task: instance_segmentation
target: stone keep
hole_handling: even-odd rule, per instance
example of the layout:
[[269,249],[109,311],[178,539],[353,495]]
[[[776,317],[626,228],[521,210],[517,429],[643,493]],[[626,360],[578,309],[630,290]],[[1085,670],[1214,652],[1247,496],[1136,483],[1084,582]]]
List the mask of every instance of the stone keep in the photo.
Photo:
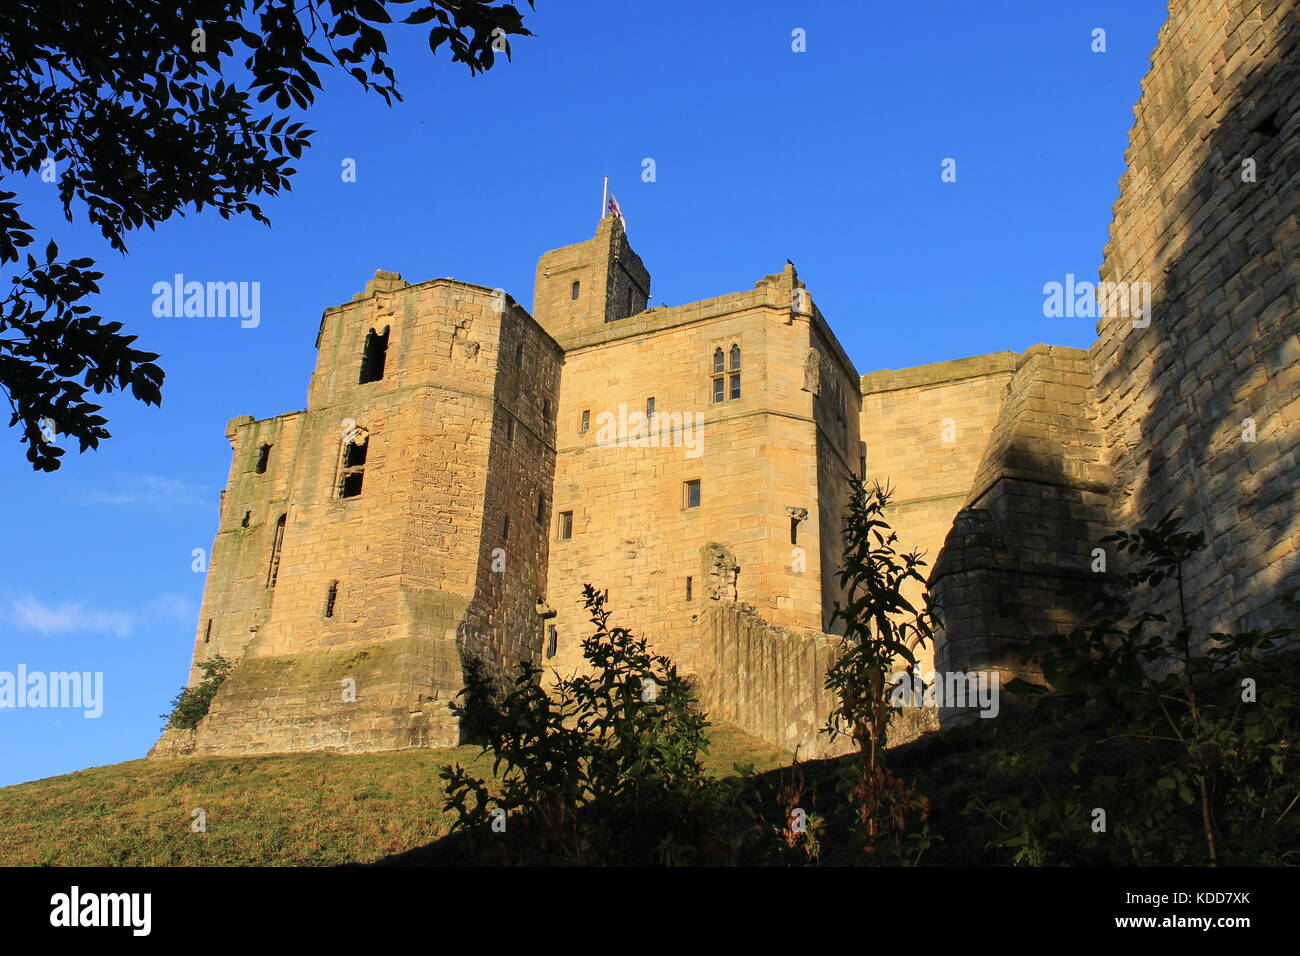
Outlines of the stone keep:
[[153,754],[389,749],[456,744],[461,738],[447,708],[471,656],[505,669],[523,658],[566,673],[581,665],[583,583],[607,589],[618,622],[646,635],[695,680],[710,714],[781,746],[826,753],[824,672],[838,650],[827,626],[837,597],[838,526],[854,480],[882,480],[896,489],[890,516],[904,546],[928,553],[931,592],[946,621],[935,647],[920,655],[922,670],[1024,672],[1018,655],[1028,637],[1072,627],[1077,594],[1115,579],[1115,554],[1102,575],[1093,570],[1099,540],[1111,530],[1152,523],[1175,506],[1210,545],[1189,570],[1192,618],[1201,631],[1270,625],[1282,619],[1277,595],[1300,584],[1296,491],[1300,484],[1300,26],[1294,1],[1178,0],[1161,32],[1137,109],[1101,279],[1120,288],[1149,288],[1148,318],[1104,301],[1091,350],[1047,346],[859,376],[791,265],[750,290],[680,306],[650,308],[650,276],[616,218],[603,219],[594,238],[541,256],[531,315],[502,292],[445,278],[412,285],[381,271],[351,303],[324,312],[307,409],[261,422],[237,417],[227,431],[234,451],[193,654],[195,665],[217,654],[240,661],[195,732],[167,731]]

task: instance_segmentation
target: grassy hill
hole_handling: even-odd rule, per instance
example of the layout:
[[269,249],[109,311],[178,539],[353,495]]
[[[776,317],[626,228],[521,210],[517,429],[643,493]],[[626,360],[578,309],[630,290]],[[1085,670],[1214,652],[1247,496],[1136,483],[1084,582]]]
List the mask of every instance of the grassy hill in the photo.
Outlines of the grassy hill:
[[[254,757],[213,757],[129,761],[0,789],[0,865],[81,865],[104,866],[171,865],[327,865],[373,861],[425,845],[448,833],[453,818],[442,812],[441,767],[457,762],[483,776],[491,774],[491,759],[480,756],[479,747],[465,747],[356,755],[317,753]],[[728,775],[735,764],[752,764],[759,772],[787,764],[790,756],[759,740],[724,726],[713,726],[706,766],[716,776]],[[207,833],[191,833],[191,811],[198,807],[206,811]]]

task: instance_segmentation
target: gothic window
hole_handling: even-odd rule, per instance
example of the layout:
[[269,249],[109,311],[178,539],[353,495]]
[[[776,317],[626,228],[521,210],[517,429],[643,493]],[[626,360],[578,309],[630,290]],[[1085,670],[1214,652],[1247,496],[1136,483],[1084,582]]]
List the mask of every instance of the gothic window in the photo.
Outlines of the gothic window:
[[275,530],[268,572],[267,586],[271,589],[275,587],[277,579],[287,515],[283,514],[278,519]]
[[269,457],[272,445],[268,444],[264,444],[260,446],[258,458],[255,469],[256,473],[261,474],[266,472],[269,461]]
[[723,374],[725,370],[725,357],[723,351],[720,347],[714,350],[712,362],[712,401],[716,404],[725,400],[725,379]]
[[738,345],[733,344],[730,349],[730,370],[734,372],[739,371],[741,367],[741,351]]
[[721,348],[716,348],[713,357],[713,371],[715,374],[720,373],[724,370],[724,356]]
[[729,382],[729,398],[734,400],[741,398],[741,378],[740,374],[741,364],[741,350],[737,344],[733,344],[730,349],[729,356],[730,377]]
[[361,432],[343,445],[338,488],[338,497],[343,498],[355,497],[361,495],[368,449],[368,434]]
[[359,385],[381,380],[384,375],[390,328],[386,326],[381,334],[372,329],[367,335],[359,379]]

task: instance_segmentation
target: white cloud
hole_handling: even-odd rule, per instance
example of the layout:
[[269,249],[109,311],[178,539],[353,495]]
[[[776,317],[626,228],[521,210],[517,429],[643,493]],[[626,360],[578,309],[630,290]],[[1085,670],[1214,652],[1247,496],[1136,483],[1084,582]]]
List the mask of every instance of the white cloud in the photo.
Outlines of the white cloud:
[[136,507],[159,511],[196,507],[207,509],[216,509],[217,498],[204,487],[179,480],[147,475],[128,476],[120,488],[109,490],[94,490],[83,492],[79,497],[81,502],[89,504],[102,504],[121,507]]
[[172,595],[161,596],[134,610],[126,611],[89,607],[79,601],[49,606],[30,594],[9,601],[8,623],[16,630],[48,635],[61,634],[93,634],[106,633],[121,638],[128,637],[144,624],[161,620],[189,620],[192,616],[191,605],[186,599]]

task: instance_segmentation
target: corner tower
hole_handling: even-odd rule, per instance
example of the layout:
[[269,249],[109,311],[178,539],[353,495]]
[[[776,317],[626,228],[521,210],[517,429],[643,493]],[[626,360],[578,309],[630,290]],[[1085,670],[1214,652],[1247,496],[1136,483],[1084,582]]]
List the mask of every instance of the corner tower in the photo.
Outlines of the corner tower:
[[552,337],[561,342],[566,337],[591,331],[599,326],[640,313],[647,308],[650,292],[650,276],[641,259],[629,245],[621,219],[612,216],[601,219],[595,238],[545,253],[539,260],[536,276],[533,316]]

